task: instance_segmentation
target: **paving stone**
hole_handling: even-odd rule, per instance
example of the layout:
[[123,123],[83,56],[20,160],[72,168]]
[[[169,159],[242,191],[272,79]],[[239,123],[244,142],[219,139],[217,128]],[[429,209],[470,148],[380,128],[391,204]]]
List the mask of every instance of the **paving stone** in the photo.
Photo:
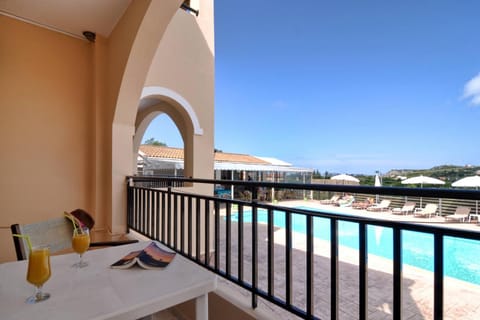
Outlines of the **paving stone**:
[[[421,269],[403,265],[402,319],[433,319],[433,273]],[[368,284],[369,319],[391,319],[393,297],[392,270],[392,264],[391,260],[369,255]],[[339,319],[358,319],[358,300],[358,251],[343,246],[339,251]],[[445,312],[444,319],[480,319],[480,286],[454,279],[449,279],[444,281],[445,302],[444,308]],[[323,319],[328,319],[330,315],[330,248],[328,242],[314,238],[314,296],[316,314],[321,314]],[[292,265],[293,287],[297,291],[292,295],[294,304],[301,307],[305,305],[305,276],[305,235],[293,233]],[[274,245],[275,294],[281,298],[285,298],[285,231],[277,228],[274,237]],[[385,219],[414,221],[424,223],[443,223],[443,218],[419,219],[412,216],[399,216],[386,213],[375,213],[351,209],[352,213],[379,218],[379,214]],[[251,243],[251,227],[250,223],[244,223],[244,268],[246,281],[251,278],[249,274],[251,266],[251,248],[247,245]],[[262,266],[267,264],[267,232],[265,224],[258,224],[259,237],[258,263]],[[262,306],[273,312],[271,317],[280,320],[297,318],[276,306],[265,307],[271,303],[262,302]],[[232,266],[236,264],[236,242],[238,227],[236,223],[232,221]],[[266,268],[262,268],[262,275],[258,278],[259,287],[268,288]],[[453,224],[449,223],[449,227],[470,229],[480,231],[478,226],[467,224]],[[284,205],[299,206],[306,206],[304,201],[297,202],[293,201]],[[221,250],[221,259],[225,259],[225,246]],[[249,300],[249,293],[244,294]]]

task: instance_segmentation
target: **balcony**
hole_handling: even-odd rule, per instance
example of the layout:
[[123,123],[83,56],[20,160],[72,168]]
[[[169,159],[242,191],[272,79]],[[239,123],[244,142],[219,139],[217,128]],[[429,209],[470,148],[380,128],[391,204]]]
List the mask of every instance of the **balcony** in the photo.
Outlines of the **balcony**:
[[[456,317],[475,316],[478,306],[474,297],[480,290],[480,285],[456,279],[451,274],[451,252],[456,249],[451,241],[464,241],[474,246],[480,246],[480,227],[471,223],[445,223],[444,216],[450,214],[456,205],[474,205],[480,198],[480,192],[439,189],[381,188],[359,186],[286,184],[228,181],[238,187],[251,191],[251,199],[234,200],[188,192],[189,186],[200,184],[215,185],[221,181],[199,179],[130,177],[128,185],[128,228],[147,237],[158,240],[200,265],[225,279],[225,286],[237,296],[248,300],[252,310],[260,306],[262,310],[270,310],[270,316],[278,318],[331,319],[345,318],[374,319],[430,318],[441,319],[451,316]],[[325,197],[333,192],[353,194],[357,198],[377,195],[397,203],[422,197],[424,203],[437,203],[440,209],[435,217],[427,218],[394,215],[390,213],[332,209],[317,204],[320,197]],[[258,201],[258,190],[276,189],[290,196],[290,200],[275,205]],[[413,240],[413,249],[432,251],[426,262],[428,271],[411,265],[408,248]],[[379,241],[387,242],[387,259],[374,250]],[[353,247],[345,243],[344,233],[349,233]],[[419,238],[423,243],[414,244]]]

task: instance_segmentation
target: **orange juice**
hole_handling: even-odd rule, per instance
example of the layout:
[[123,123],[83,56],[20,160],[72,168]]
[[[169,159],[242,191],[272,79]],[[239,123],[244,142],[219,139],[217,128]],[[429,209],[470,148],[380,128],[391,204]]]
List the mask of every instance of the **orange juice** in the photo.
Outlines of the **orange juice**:
[[83,254],[89,247],[90,242],[90,238],[88,233],[84,233],[82,234],[74,234],[72,238],[72,246],[74,251],[79,254]]
[[50,258],[49,247],[44,247],[46,248],[33,249],[29,255],[27,277],[27,281],[32,284],[36,286],[41,286],[49,279],[51,274],[50,267]]

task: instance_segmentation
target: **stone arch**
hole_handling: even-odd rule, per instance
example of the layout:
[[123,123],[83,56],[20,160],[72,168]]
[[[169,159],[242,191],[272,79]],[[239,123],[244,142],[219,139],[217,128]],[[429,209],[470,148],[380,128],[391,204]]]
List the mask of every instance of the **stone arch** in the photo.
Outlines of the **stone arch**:
[[126,226],[125,216],[126,208],[125,200],[126,194],[125,176],[133,174],[132,162],[133,140],[135,132],[135,122],[139,98],[155,53],[168,26],[181,4],[181,0],[172,1],[152,1],[148,2],[134,1],[122,18],[110,39],[110,52],[112,56],[109,68],[111,72],[109,82],[111,87],[109,98],[112,105],[113,115],[111,142],[111,216],[106,220],[113,234],[125,232]]
[[185,111],[189,118],[192,124],[194,134],[199,135],[203,135],[203,130],[200,125],[197,115],[192,107],[186,99],[176,92],[170,89],[162,87],[156,86],[149,86],[142,89],[141,101],[145,98],[153,96],[164,97],[169,100],[175,101],[178,105],[181,108]]
[[193,176],[193,165],[194,161],[193,142],[193,135],[203,135],[203,130],[201,127],[196,113],[186,99],[176,92],[167,88],[159,87],[145,87],[142,94],[135,124],[135,133],[133,143],[133,160],[132,164],[136,167],[136,157],[140,143],[146,129],[152,120],[157,116],[164,113],[170,117],[177,127],[182,137],[184,144],[184,172],[185,176]]

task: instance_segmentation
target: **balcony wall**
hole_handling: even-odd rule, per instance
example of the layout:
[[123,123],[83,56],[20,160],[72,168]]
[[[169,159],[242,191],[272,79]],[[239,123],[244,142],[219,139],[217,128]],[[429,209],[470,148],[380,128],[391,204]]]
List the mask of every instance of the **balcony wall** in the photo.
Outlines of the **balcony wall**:
[[[182,72],[178,69],[161,69],[162,79],[149,76],[148,85],[165,87],[184,96],[197,114],[204,134],[191,136],[187,146],[192,152],[192,166],[197,176],[208,176],[213,156],[213,1],[202,1],[200,19],[180,9],[181,0],[158,1],[134,0],[107,39],[98,35],[95,44],[5,16],[0,14],[0,145],[1,149],[0,164],[4,172],[0,184],[0,262],[15,259],[9,226],[14,223],[34,222],[54,217],[77,208],[84,208],[94,216],[96,221],[95,230],[110,233],[120,233],[126,230],[125,213],[125,176],[134,173],[134,151],[132,137],[135,133],[135,122],[141,95],[155,56],[160,54],[160,59],[187,59],[194,54],[196,60],[194,66],[183,66],[188,72]],[[175,31],[161,51],[163,36],[170,28]],[[189,49],[176,55],[165,53],[185,45]],[[194,48],[199,42],[203,43],[200,57]],[[184,35],[190,37],[190,41],[185,43]],[[171,65],[183,65],[170,60]],[[174,77],[174,82],[162,81]],[[182,41],[182,45],[175,45],[176,41]]]
[[1,108],[0,125],[1,152],[0,163],[3,173],[0,183],[0,227],[0,261],[14,258],[12,247],[5,244],[13,244],[8,226],[14,223],[24,223],[62,214],[63,210],[71,210],[78,206],[91,210],[93,203],[91,188],[92,155],[95,147],[91,142],[93,127],[91,102],[93,98],[91,82],[92,76],[92,56],[90,43],[0,15],[0,92],[0,104]]

